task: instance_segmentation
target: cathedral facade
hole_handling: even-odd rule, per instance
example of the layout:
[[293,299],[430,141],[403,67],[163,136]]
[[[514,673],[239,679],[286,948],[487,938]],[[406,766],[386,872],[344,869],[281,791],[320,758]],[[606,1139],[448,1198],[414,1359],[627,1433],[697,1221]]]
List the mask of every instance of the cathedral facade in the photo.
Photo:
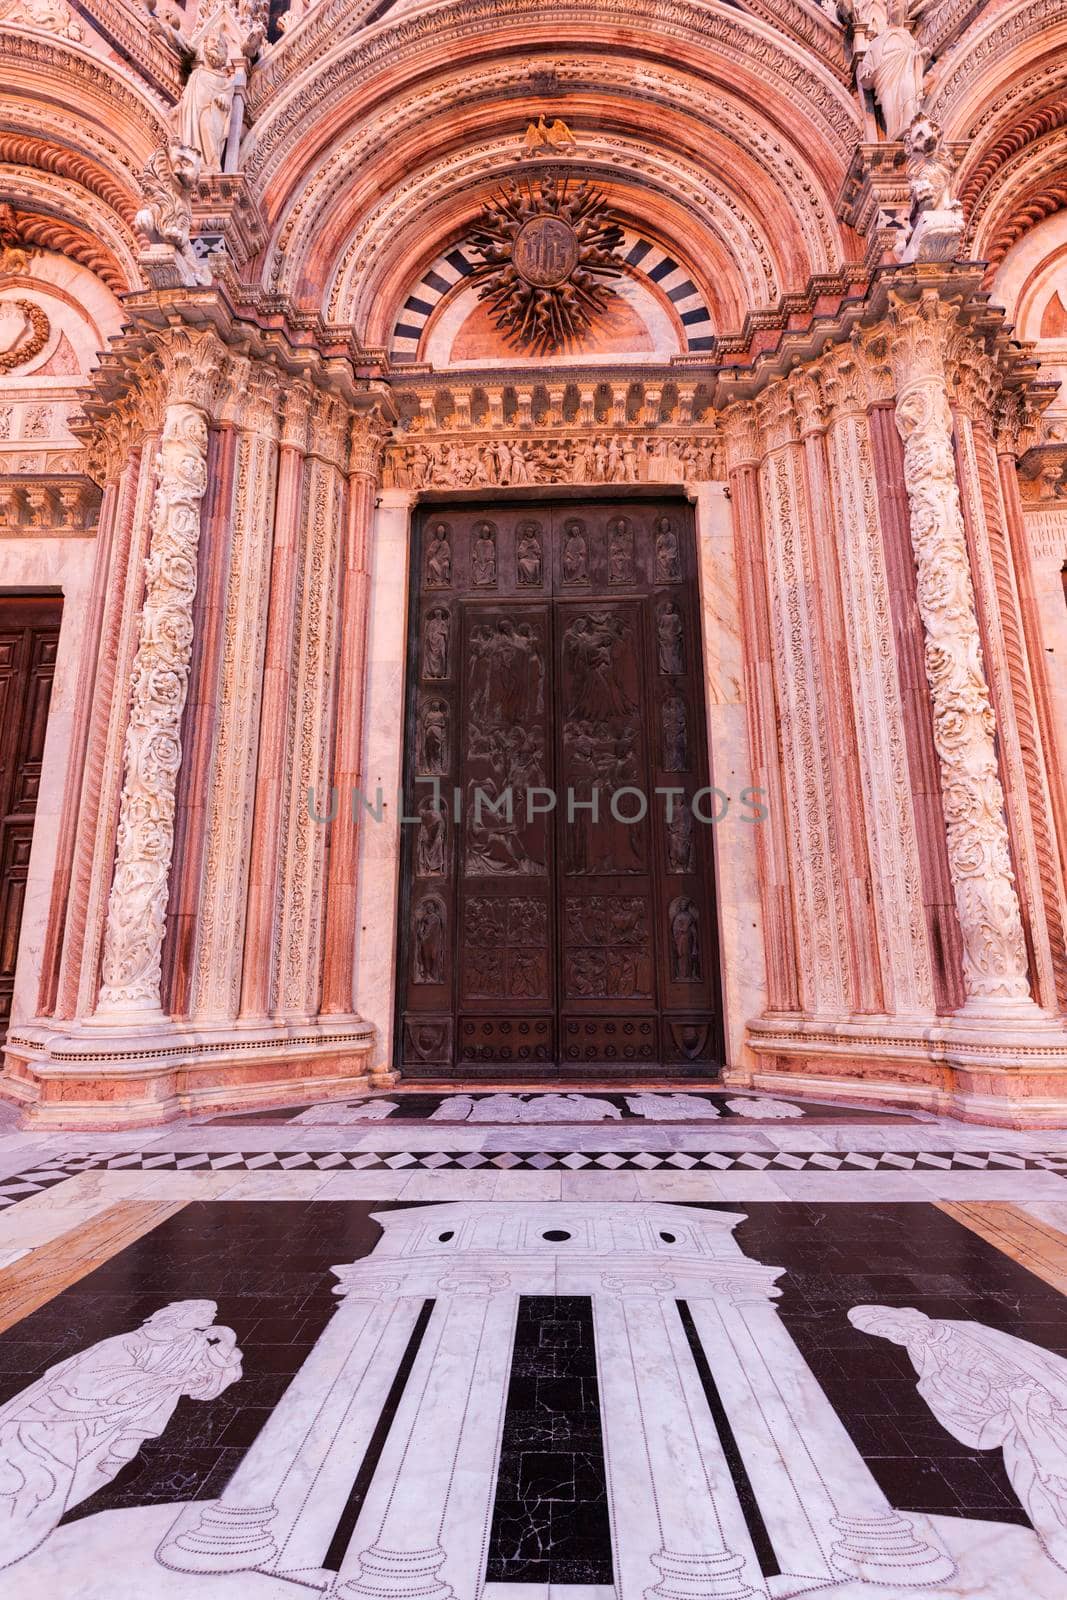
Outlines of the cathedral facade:
[[456,1084],[688,1080],[929,1110],[1015,1127],[1061,1123],[1067,1111],[1067,102],[1065,0],[562,0],[154,0],[0,0],[0,1002],[6,1034],[1,1092],[36,1126],[119,1128],[197,1112],[304,1103],[410,1080]]

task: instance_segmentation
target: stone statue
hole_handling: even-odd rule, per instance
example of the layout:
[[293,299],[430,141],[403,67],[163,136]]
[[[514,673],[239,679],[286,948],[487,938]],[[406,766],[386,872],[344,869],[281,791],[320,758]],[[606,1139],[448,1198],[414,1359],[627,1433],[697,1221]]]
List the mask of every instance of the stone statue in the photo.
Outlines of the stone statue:
[[153,153],[141,174],[142,205],[135,215],[134,225],[152,247],[170,247],[174,270],[184,286],[206,286],[212,282],[212,273],[206,262],[198,259],[191,245],[192,211],[185,191],[196,181],[197,169],[195,153],[178,146],[162,146]]
[[1067,1572],[1067,1359],[1020,1338],[973,1321],[932,1319],[915,1308],[863,1305],[847,1313],[854,1327],[904,1346],[918,1374],[918,1390],[942,1426],[959,1442],[978,1449],[1001,1449],[1007,1475],[1049,1559]]
[[104,1340],[54,1366],[0,1408],[0,1567],[10,1566],[36,1549],[58,1524],[64,1513],[112,1480],[136,1455],[144,1442],[163,1433],[181,1397],[211,1401],[241,1376],[241,1355],[232,1329],[214,1324],[217,1304],[206,1299],[173,1302],[149,1316],[140,1328]]
[[906,262],[917,261],[954,260],[965,226],[962,204],[954,197],[953,182],[957,164],[944,142],[940,126],[923,115],[916,117],[905,132],[906,168],[911,196],[910,233],[902,258]]
[[923,95],[926,56],[909,27],[910,8],[907,0],[888,0],[887,25],[878,32],[862,58],[856,75],[859,84],[872,90],[883,112],[887,138],[894,140],[902,138],[919,111]]
[[207,174],[221,173],[223,166],[235,87],[235,71],[230,62],[227,46],[221,34],[217,33],[203,40],[197,49],[196,60],[175,111],[175,134],[181,145],[196,152],[200,158],[202,171]]

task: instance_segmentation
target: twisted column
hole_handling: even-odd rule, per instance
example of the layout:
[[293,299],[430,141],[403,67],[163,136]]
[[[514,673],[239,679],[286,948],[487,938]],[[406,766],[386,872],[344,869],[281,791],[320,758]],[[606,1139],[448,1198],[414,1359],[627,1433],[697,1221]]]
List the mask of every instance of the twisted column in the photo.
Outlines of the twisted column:
[[170,370],[151,516],[145,593],[132,675],[131,706],[125,741],[125,778],[120,804],[116,856],[103,945],[102,980],[97,1009],[99,1019],[132,1014],[146,1020],[160,1018],[161,955],[174,844],[175,792],[182,756],[180,724],[187,693],[193,640],[192,605],[196,594],[201,502],[207,485],[207,409],[218,376],[221,347],[209,336],[184,335],[167,356]]
[[997,769],[994,716],[984,669],[952,443],[952,419],[946,387],[945,346],[955,324],[955,310],[929,290],[915,304],[896,301],[890,316],[890,359],[896,386],[896,421],[904,446],[904,469],[917,578],[918,606],[924,629],[926,670],[931,694],[951,880],[962,934],[966,1009],[1001,1011],[1031,1005],[1024,935],[1010,859],[1003,793]]

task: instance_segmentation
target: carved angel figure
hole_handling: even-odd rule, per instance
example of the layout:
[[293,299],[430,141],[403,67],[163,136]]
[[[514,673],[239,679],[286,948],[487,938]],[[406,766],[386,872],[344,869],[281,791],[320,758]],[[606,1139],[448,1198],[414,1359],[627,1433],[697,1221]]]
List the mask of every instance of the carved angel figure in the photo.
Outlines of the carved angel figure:
[[135,227],[151,245],[168,245],[175,251],[182,276],[187,284],[204,286],[211,282],[210,268],[196,257],[190,242],[192,215],[184,190],[195,178],[195,168],[190,167],[188,156],[180,150],[161,146],[150,158],[141,175],[143,205],[134,218]]
[[232,1329],[214,1324],[217,1305],[211,1300],[187,1300],[169,1304],[147,1318],[140,1328],[104,1340],[48,1369],[40,1378],[0,1407],[0,1568],[12,1565],[33,1551],[54,1530],[64,1513],[110,1481],[132,1460],[146,1440],[158,1437],[165,1430],[181,1397],[212,1400],[241,1376],[241,1354]]
[[175,134],[179,143],[199,155],[204,173],[218,173],[222,171],[234,93],[234,71],[226,44],[221,34],[217,33],[202,41],[197,50],[196,62],[185,85],[174,115]]
[[863,1305],[847,1313],[854,1327],[904,1346],[918,1374],[918,1390],[942,1426],[959,1441],[973,1448],[1002,1450],[1006,1472],[1049,1558],[1067,1572],[1067,1359],[1020,1338],[973,1321],[932,1319],[915,1308]]
[[909,21],[912,11],[907,0],[888,0],[886,25],[875,36],[858,67],[857,82],[872,90],[883,112],[887,138],[894,140],[901,138],[919,111],[922,102],[926,55],[911,31]]

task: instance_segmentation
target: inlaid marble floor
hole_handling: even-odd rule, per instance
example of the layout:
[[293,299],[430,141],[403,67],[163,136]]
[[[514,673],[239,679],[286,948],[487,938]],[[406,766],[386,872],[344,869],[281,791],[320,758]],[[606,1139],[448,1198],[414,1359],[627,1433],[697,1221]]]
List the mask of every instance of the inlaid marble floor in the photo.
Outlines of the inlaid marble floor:
[[1067,1580],[1067,1132],[1009,1133],[913,1115],[699,1090],[558,1091],[402,1092],[272,1114],[200,1118],[140,1135],[30,1135],[0,1123],[0,1571],[19,1600],[249,1599],[648,1600],[652,1597],[943,1596],[948,1600],[1064,1600]]

